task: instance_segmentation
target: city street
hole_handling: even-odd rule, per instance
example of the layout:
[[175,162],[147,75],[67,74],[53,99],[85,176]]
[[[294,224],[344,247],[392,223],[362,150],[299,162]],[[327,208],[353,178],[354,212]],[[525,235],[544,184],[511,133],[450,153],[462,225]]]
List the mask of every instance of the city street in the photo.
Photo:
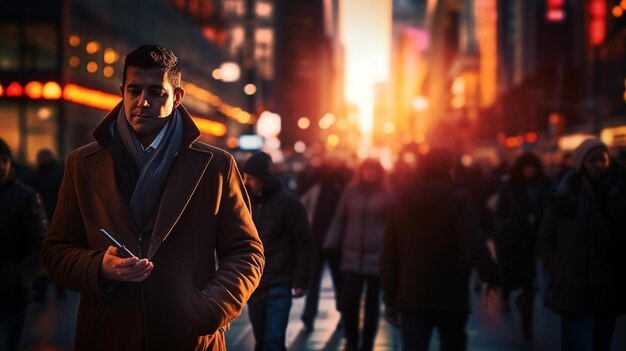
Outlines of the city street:
[[[468,351],[559,350],[559,328],[558,317],[544,307],[538,298],[535,302],[536,321],[535,328],[535,341],[527,343],[521,341],[517,312],[513,311],[509,314],[504,314],[497,320],[489,320],[481,307],[477,295],[473,294],[472,298],[474,311],[470,316],[468,327],[469,344]],[[30,309],[21,349],[31,351],[39,350],[52,351],[71,350],[78,295],[70,292],[64,300],[56,300],[45,303],[33,304]],[[344,342],[341,333],[336,327],[340,317],[335,309],[330,277],[327,273],[324,278],[319,312],[314,331],[306,334],[299,318],[303,305],[304,299],[294,299],[287,335],[288,350],[342,350]],[[251,326],[248,321],[247,312],[245,309],[243,315],[234,321],[230,329],[226,334],[228,349],[238,351],[250,351],[254,349],[254,339]],[[401,350],[399,331],[381,318],[380,326],[375,347],[376,351]],[[618,321],[612,351],[626,350],[626,318],[622,317]],[[439,350],[436,333],[431,343],[431,350]]]

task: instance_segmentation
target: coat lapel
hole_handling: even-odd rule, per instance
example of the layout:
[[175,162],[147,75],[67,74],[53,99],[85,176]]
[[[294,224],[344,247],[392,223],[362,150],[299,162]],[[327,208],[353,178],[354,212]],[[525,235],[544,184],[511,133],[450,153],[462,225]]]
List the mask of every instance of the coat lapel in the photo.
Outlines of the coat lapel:
[[160,246],[167,238],[188,204],[205,172],[213,156],[213,153],[197,150],[190,147],[181,150],[171,169],[171,172],[165,184],[158,209],[154,228],[147,252],[147,258],[152,259],[152,258]]
[[136,226],[130,214],[129,208],[123,199],[118,190],[115,173],[115,169],[111,155],[108,149],[102,149],[96,152],[85,159],[85,169],[91,185],[95,191],[102,200],[104,205],[110,214],[113,221],[119,222],[118,227],[114,228],[103,228],[122,236],[121,230],[130,229],[125,238],[119,237],[120,241],[133,240],[131,232],[135,230]]

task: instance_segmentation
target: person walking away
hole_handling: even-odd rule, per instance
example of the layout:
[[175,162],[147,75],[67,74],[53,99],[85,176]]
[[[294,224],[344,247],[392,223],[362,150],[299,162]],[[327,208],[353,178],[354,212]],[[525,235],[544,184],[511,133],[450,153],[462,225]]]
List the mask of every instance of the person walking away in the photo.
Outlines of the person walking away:
[[32,299],[32,280],[40,271],[40,244],[48,223],[40,195],[36,191],[17,180],[12,165],[12,156],[10,148],[4,140],[0,138],[0,257],[2,257],[0,267],[0,351],[12,351],[18,349],[28,305]]
[[544,172],[542,164],[538,157],[531,153],[524,153],[517,159],[512,168],[510,177],[499,194],[496,206],[495,220],[497,229],[496,238],[496,245],[498,261],[502,271],[503,303],[506,312],[509,308],[509,299],[512,292],[521,289],[521,294],[516,297],[515,301],[520,313],[522,336],[523,340],[528,341],[533,340],[533,308],[534,294],[536,287],[536,259],[535,248],[537,235],[551,186],[548,178]]
[[595,351],[610,350],[617,317],[626,312],[626,216],[626,171],[610,156],[607,146],[595,137],[584,140],[573,152],[574,170],[563,177],[551,200],[543,220],[537,243],[537,249],[549,273],[549,281],[546,297],[546,305],[561,316],[561,349],[571,351]]
[[500,298],[500,273],[486,246],[471,197],[468,192],[457,187],[452,180],[452,171],[454,164],[454,154],[446,148],[435,148],[427,154],[421,164],[420,179],[393,202],[386,224],[381,256],[381,279],[384,302],[389,316],[399,315],[401,336],[404,350],[420,351],[428,349],[433,328],[438,330],[442,350],[464,350],[468,347],[465,327],[469,311],[469,279],[472,266],[478,272],[482,281],[487,283],[488,302]]
[[[226,350],[224,332],[241,311],[259,282],[264,264],[263,248],[252,220],[249,200],[234,158],[227,152],[198,141],[200,132],[181,103],[185,92],[181,84],[181,64],[173,51],[158,45],[143,45],[126,55],[120,89],[122,100],[104,119],[93,133],[95,141],[75,150],[68,156],[56,210],[48,234],[42,244],[42,266],[52,280],[81,294],[75,336],[75,349],[83,350]],[[136,257],[128,257],[124,251],[110,245],[100,233],[103,228]]]
[[[341,197],[327,237],[324,243],[325,250],[340,251],[341,293],[340,300],[346,340],[346,350],[373,350],[379,320],[380,300],[380,249],[382,242],[386,215],[393,196],[385,181],[385,171],[378,160],[368,159],[362,163],[354,181],[347,186]],[[361,300],[365,286],[364,326],[360,337],[359,323],[361,314]]]
[[264,246],[265,260],[265,269],[259,285],[248,301],[248,311],[256,342],[255,350],[259,351],[286,350],[285,339],[293,297],[301,297],[305,295],[309,284],[313,246],[311,230],[305,208],[300,202],[272,172],[272,158],[264,152],[257,152],[250,157],[242,167],[244,182],[251,198],[253,219]]
[[[323,245],[342,193],[345,187],[345,178],[350,178],[344,175],[350,173],[346,169],[347,167],[341,165],[339,160],[334,158],[326,158],[313,174],[314,181],[302,195],[300,199],[307,210],[307,215],[312,228],[314,248],[313,250],[311,279],[301,317],[305,330],[309,332],[313,331],[315,319],[318,309],[322,276],[327,262],[335,294],[335,308],[341,313],[340,300],[340,290],[339,257],[335,254],[324,252]],[[341,319],[337,326],[342,327]]]

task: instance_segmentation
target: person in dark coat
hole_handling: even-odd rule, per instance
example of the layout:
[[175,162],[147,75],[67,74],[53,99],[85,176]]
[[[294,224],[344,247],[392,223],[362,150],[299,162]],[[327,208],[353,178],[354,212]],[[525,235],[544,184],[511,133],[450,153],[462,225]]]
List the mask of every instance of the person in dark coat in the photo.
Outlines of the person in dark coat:
[[262,151],[252,155],[243,166],[244,182],[251,198],[253,219],[264,247],[266,264],[260,284],[248,301],[248,310],[256,342],[255,350],[286,350],[285,343],[286,332],[293,297],[301,297],[305,295],[309,285],[313,248],[312,235],[305,208],[300,202],[271,171],[272,163],[271,157]]
[[[264,264],[263,247],[252,220],[250,202],[234,158],[225,151],[199,141],[200,132],[182,103],[185,91],[181,84],[181,63],[171,50],[157,45],[143,45],[126,55],[121,86],[122,102],[112,109],[93,133],[95,141],[72,151],[68,156],[56,210],[48,234],[42,244],[42,267],[52,280],[81,294],[78,310],[74,346],[78,350],[226,350],[224,333],[232,320],[238,317],[260,280]],[[137,257],[130,257],[107,241],[99,232],[104,228]]]
[[582,142],[573,152],[574,170],[563,177],[552,198],[543,220],[537,243],[537,249],[549,273],[549,280],[546,297],[546,305],[561,316],[561,350],[610,350],[617,317],[626,311],[626,172],[609,154],[607,146],[595,137]]
[[[354,181],[348,184],[341,197],[323,247],[328,251],[339,252],[340,261],[341,283],[340,294],[341,311],[344,322],[344,334],[346,338],[346,351],[357,350],[372,351],[379,322],[380,300],[380,249],[383,237],[386,217],[393,195],[386,182],[384,169],[378,160],[366,159],[361,165]],[[364,311],[361,312],[361,296],[365,297]],[[364,320],[362,331],[359,327],[361,314]]]
[[387,219],[381,258],[381,279],[384,302],[390,315],[399,314],[400,326],[404,350],[427,350],[433,328],[438,328],[442,350],[465,350],[467,343],[465,326],[470,308],[468,286],[471,268],[475,268],[483,281],[488,283],[487,294],[499,295],[500,273],[486,246],[470,194],[453,184],[451,174],[454,165],[452,152],[446,149],[436,148],[426,155],[422,163],[420,181],[394,201]]
[[[314,323],[318,309],[321,288],[322,276],[327,263],[335,294],[335,304],[337,311],[341,310],[340,302],[341,288],[339,269],[339,256],[323,251],[323,245],[345,185],[350,176],[351,171],[336,159],[328,158],[314,172],[313,181],[308,181],[311,183],[301,196],[300,199],[307,210],[307,215],[312,227],[314,247],[312,258],[312,276],[301,317],[305,330],[311,332],[314,327]],[[341,328],[341,319],[337,326]]]
[[27,306],[32,298],[32,280],[40,271],[40,244],[48,223],[40,195],[33,189],[18,181],[12,168],[11,152],[5,141],[0,138],[0,255],[1,259],[0,268],[0,350],[17,350],[26,316]]
[[[43,148],[37,152],[36,160],[37,162],[37,168],[24,179],[26,183],[34,188],[42,197],[46,213],[48,217],[48,222],[52,220],[56,206],[59,189],[62,181],[64,169],[62,164],[56,161],[51,150],[47,148]],[[34,278],[33,286],[35,294],[35,300],[41,302],[46,299],[46,290],[51,280],[45,275],[40,275]],[[54,283],[57,298],[61,298],[65,297],[65,289]]]
[[502,281],[504,305],[508,311],[510,293],[516,290],[521,290],[515,301],[520,313],[523,339],[528,341],[533,339],[532,329],[536,263],[535,246],[537,235],[551,186],[548,178],[544,173],[542,164],[538,157],[531,153],[524,153],[514,162],[509,179],[499,193],[495,212],[496,235],[495,239],[498,261],[502,271]]

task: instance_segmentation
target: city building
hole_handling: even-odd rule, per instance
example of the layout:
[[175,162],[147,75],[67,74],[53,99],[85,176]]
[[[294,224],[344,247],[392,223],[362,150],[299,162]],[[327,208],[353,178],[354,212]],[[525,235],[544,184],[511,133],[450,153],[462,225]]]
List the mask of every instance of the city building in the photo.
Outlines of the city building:
[[0,137],[5,138],[21,163],[32,164],[39,149],[48,148],[62,158],[71,150],[92,140],[91,133],[107,111],[120,101],[119,88],[122,79],[123,55],[141,44],[160,44],[173,50],[182,59],[183,85],[186,92],[184,102],[203,134],[202,139],[222,147],[228,135],[237,135],[254,121],[254,111],[248,110],[242,87],[212,78],[212,69],[219,67],[228,58],[213,35],[219,32],[223,10],[217,2],[209,0],[161,0],[129,1],[67,0],[56,1],[25,0],[18,2],[3,2],[0,6],[0,113]]

